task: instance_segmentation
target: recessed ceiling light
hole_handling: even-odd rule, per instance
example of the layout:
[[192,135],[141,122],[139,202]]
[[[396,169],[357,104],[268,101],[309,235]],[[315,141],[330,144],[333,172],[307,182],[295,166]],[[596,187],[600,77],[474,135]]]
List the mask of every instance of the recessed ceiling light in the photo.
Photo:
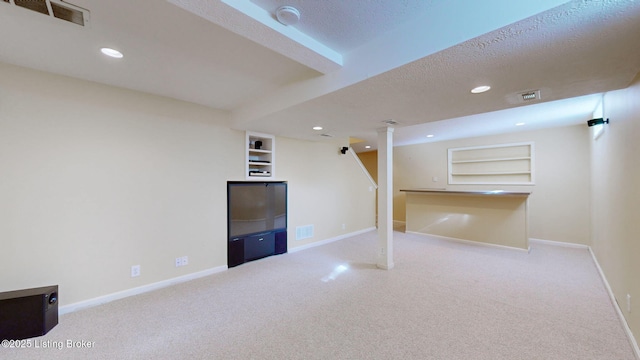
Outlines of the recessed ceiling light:
[[119,51],[111,48],[101,48],[101,52],[105,55],[115,58],[123,58],[123,54]]
[[482,85],[484,86],[479,86],[475,88],[474,88],[470,91],[475,94],[482,93],[487,91],[491,89],[491,87],[486,85]]
[[369,149],[372,147],[368,145],[367,146],[366,144],[365,149]]
[[514,125],[518,126],[522,126],[526,124],[523,122],[519,122]]
[[434,137],[434,135],[432,134],[430,134],[425,137],[430,138]]
[[321,130],[323,130],[323,127],[319,126],[315,126],[311,129],[318,131]]

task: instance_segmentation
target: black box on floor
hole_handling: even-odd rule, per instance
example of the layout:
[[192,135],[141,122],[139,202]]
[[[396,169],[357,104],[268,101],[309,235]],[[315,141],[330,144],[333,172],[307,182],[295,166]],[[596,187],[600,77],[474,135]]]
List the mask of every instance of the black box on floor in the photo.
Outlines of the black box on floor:
[[45,334],[58,324],[58,285],[5,292],[0,293],[0,340],[17,340],[40,336]]

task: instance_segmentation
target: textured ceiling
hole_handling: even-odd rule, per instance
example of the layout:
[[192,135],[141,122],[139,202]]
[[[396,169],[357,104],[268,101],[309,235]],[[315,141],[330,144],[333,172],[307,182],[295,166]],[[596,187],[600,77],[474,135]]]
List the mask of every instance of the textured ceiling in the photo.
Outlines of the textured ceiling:
[[273,15],[280,6],[287,5],[295,7],[301,14],[301,22],[292,26],[304,33],[310,34],[319,41],[341,53],[345,53],[372,40],[381,34],[387,32],[408,21],[418,18],[428,18],[428,12],[434,0],[407,0],[399,1],[377,0],[332,0],[312,1],[290,0],[250,0]]
[[[564,99],[603,92],[628,86],[640,69],[640,47],[632,46],[640,36],[640,6],[636,4],[619,8],[619,2],[574,2],[494,31],[334,92],[297,105],[263,118],[260,123],[266,128],[278,128],[298,137],[304,134],[310,139],[320,136],[298,120],[302,117],[325,128],[323,132],[338,137],[350,135],[367,141],[352,145],[360,152],[366,144],[375,147],[377,135],[376,129],[385,125],[383,121],[392,119],[399,123],[395,132],[396,144],[415,143],[418,135],[425,141],[436,141],[449,137],[461,123],[450,122],[451,128],[439,126],[439,130],[446,133],[428,140],[424,136],[433,132],[426,123],[513,108],[538,103]],[[574,108],[583,117],[568,116],[553,123],[557,125],[586,121],[598,103],[576,98],[577,103],[588,108]],[[542,99],[528,104],[522,101],[519,94],[530,90],[540,90]],[[469,89],[482,84],[492,85],[492,90],[483,94],[472,95]],[[517,120],[518,112],[512,111],[495,114]],[[502,131],[515,130],[512,125],[517,121],[508,118]],[[537,126],[533,118],[530,125],[519,130]],[[559,109],[567,107],[567,102],[559,102]],[[426,124],[423,127],[411,127],[416,124]]]
[[[631,0],[570,1],[542,0],[531,2],[461,0],[454,2],[415,0],[390,1],[378,0],[168,0],[164,1],[70,0],[74,4],[90,11],[90,26],[80,27],[0,1],[0,61],[55,73],[187,101],[228,112],[227,125],[242,130],[260,131],[294,138],[327,141],[310,127],[320,125],[339,142],[355,136],[366,141],[353,145],[358,152],[367,144],[376,147],[376,129],[387,125],[382,122],[391,118],[399,123],[394,135],[397,144],[431,141],[496,132],[512,131],[512,120],[536,113],[538,120],[529,116],[527,127],[560,125],[585,121],[598,103],[599,93],[626,87],[640,71],[640,2]],[[274,17],[274,9],[283,4],[296,6],[302,14],[300,23],[293,28],[279,24]],[[531,106],[518,100],[518,92],[539,89],[542,97]],[[103,45],[118,48],[126,55],[121,61],[103,57],[98,51]],[[481,83],[493,86],[489,93],[471,95],[468,90]],[[474,119],[486,123],[484,127],[474,126]],[[436,133],[432,140],[424,139],[426,133]]]

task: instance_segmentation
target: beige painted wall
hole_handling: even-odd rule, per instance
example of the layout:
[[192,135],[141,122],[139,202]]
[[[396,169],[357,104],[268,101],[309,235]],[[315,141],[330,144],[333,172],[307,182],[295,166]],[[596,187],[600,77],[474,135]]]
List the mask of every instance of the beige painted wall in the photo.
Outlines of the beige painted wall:
[[[278,137],[277,150],[277,177],[289,180],[289,207],[297,210],[289,214],[289,247],[293,248],[320,240],[331,238],[375,226],[375,190],[370,181],[351,153],[341,154],[338,149],[344,145],[337,143],[309,142]],[[296,240],[295,235],[296,226],[314,225],[314,236],[308,239]]]
[[[61,305],[66,305],[226,265],[226,181],[243,179],[245,133],[225,127],[226,113],[188,103],[25,69],[0,63],[0,245],[0,291],[59,284]],[[373,196],[365,177],[352,159],[338,154],[338,144],[314,143],[278,138],[276,172],[280,179],[289,181],[289,239],[294,237],[296,224],[316,224],[315,241],[374,226]],[[189,266],[175,268],[174,258],[189,255]],[[130,266],[141,264],[141,277],[130,278]],[[360,203],[367,204],[363,209],[354,205]]]
[[[640,76],[628,89],[607,93],[604,101],[605,117],[610,118],[610,124],[604,126],[605,130],[597,140],[590,139],[592,164],[592,186],[591,193],[593,206],[592,227],[592,247],[597,258],[637,342],[640,334],[640,262],[638,258],[640,254],[640,169],[639,165],[640,153]],[[632,311],[627,311],[627,294],[631,295]]]
[[357,154],[360,159],[362,163],[368,171],[373,179],[377,182],[378,171],[377,170],[377,151],[369,151],[367,152],[363,152]]
[[406,226],[406,231],[433,235],[456,239],[472,241],[515,248],[529,249],[527,218],[527,195],[484,195],[464,193],[449,193],[445,192],[431,193],[409,191],[405,193],[407,213]]
[[[589,212],[589,155],[588,128],[584,125],[557,128],[447,141],[395,147],[394,152],[394,221],[405,221],[405,195],[399,189],[416,188],[444,188],[453,190],[500,189],[515,191],[532,191],[529,204],[530,216],[530,237],[540,239],[590,245]],[[513,143],[535,141],[535,157],[536,177],[534,186],[480,185],[447,185],[447,148]],[[373,153],[366,153],[369,157]],[[433,181],[434,176],[438,181]]]

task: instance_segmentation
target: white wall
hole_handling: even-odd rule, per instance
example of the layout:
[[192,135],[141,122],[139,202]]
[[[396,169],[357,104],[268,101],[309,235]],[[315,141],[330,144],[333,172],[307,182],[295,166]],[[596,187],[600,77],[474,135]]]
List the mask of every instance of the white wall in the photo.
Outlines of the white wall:
[[[640,78],[636,78],[635,82],[627,89],[607,93],[604,100],[604,116],[610,119],[610,124],[604,126],[604,131],[597,140],[590,139],[591,147],[592,188],[591,193],[593,206],[592,219],[592,245],[595,255],[598,260],[627,321],[637,341],[640,333],[640,264],[638,257],[640,253],[640,169],[638,165],[640,160],[640,146],[638,142],[640,138]],[[627,312],[627,294],[631,295],[632,311]]]
[[[243,179],[245,133],[227,128],[228,114],[193,104],[25,69],[0,63],[0,229],[0,292],[56,284],[60,286],[60,305],[67,305],[193,273],[226,266],[226,181]],[[362,181],[339,181],[338,172],[357,174],[355,164],[337,154],[337,145],[277,139],[277,175],[290,183],[290,240],[297,224],[316,223],[317,231],[314,241],[373,226],[373,215],[349,214],[344,204],[369,203],[372,196]],[[189,266],[175,268],[174,258],[189,255]],[[130,266],[141,264],[142,276],[130,278]],[[313,166],[304,162],[316,155],[318,162]]]
[[[463,189],[467,190],[498,189],[518,191],[532,191],[529,200],[530,237],[540,239],[590,245],[589,219],[590,215],[589,191],[590,186],[588,129],[586,125],[580,125],[473,138],[404,146],[394,148],[394,220],[405,221],[405,196],[399,189],[416,188],[445,188],[453,190]],[[448,185],[447,180],[447,149],[452,148],[524,142],[535,142],[535,186],[494,185]],[[431,181],[437,176],[438,182]]]

